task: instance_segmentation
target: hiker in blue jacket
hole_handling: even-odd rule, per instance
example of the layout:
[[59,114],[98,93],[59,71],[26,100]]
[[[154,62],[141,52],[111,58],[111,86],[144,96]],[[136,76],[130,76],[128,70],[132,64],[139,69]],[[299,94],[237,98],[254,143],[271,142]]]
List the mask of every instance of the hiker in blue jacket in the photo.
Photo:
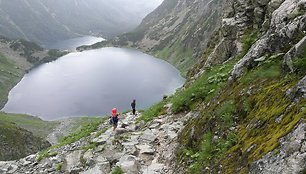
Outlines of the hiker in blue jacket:
[[131,104],[133,115],[136,115],[136,101],[135,98]]

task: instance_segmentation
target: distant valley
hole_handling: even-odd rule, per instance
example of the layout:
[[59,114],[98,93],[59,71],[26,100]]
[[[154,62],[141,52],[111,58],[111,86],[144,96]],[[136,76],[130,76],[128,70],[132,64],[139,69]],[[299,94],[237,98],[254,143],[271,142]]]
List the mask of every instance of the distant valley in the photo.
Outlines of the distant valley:
[[114,0],[110,1],[104,0],[67,0],[63,1],[43,0],[0,0],[0,35],[10,38],[22,38],[40,44],[48,44],[84,35],[97,35],[105,37],[111,37],[121,33],[128,32],[137,26],[145,16],[160,4],[162,0],[154,0],[149,2],[145,1],[121,0]]

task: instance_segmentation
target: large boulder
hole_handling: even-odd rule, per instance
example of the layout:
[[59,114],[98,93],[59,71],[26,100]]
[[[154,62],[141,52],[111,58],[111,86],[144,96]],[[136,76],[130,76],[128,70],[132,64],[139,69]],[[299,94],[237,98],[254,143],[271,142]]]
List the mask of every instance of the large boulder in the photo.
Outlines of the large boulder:
[[298,43],[287,52],[284,57],[284,63],[286,67],[288,67],[291,72],[295,71],[294,70],[293,64],[293,60],[303,56],[302,53],[303,55],[306,49],[306,35],[305,37],[301,39]]
[[129,155],[124,155],[126,156],[122,156],[119,161],[116,165],[122,168],[125,173],[128,174],[132,174],[139,173],[140,167],[140,165],[135,156]]

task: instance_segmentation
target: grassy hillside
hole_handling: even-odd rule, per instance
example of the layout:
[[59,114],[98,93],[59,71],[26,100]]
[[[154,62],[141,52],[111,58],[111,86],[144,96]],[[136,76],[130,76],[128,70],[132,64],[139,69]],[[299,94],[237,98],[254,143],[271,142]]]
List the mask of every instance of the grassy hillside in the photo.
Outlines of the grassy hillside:
[[4,104],[6,103],[7,99],[8,91],[15,86],[22,77],[23,74],[22,70],[18,69],[14,63],[14,62],[8,59],[4,54],[0,52],[0,107],[5,105]]
[[15,124],[14,123],[1,120],[0,123],[0,160],[13,160],[21,158],[46,148],[50,146],[50,144],[42,139],[35,136],[30,132],[26,130],[21,128]]
[[53,131],[53,129],[60,123],[57,121],[44,121],[37,117],[30,116],[26,115],[18,114],[11,114],[0,112],[0,122],[14,123],[17,126],[27,130],[31,132],[36,136],[44,138],[51,132]]

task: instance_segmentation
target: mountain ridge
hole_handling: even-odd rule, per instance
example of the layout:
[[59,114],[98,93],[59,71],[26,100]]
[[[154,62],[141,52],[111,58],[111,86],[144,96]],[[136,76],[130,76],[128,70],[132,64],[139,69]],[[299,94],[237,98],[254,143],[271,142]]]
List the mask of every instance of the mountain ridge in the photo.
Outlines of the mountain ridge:
[[[0,13],[2,17],[0,19],[0,34],[13,39],[24,39],[41,44],[53,43],[67,39],[87,35],[98,35],[106,38],[114,36],[120,33],[126,32],[136,27],[144,15],[150,12],[161,0],[155,0],[149,3],[130,1],[115,0],[109,3],[104,0],[100,1],[96,0],[90,0],[90,4],[86,1],[80,1],[70,0],[61,2],[47,0],[43,1],[37,0],[32,0],[30,3],[28,0],[20,1],[13,0],[11,1],[0,1]],[[134,4],[133,8],[126,8],[123,4]]]

